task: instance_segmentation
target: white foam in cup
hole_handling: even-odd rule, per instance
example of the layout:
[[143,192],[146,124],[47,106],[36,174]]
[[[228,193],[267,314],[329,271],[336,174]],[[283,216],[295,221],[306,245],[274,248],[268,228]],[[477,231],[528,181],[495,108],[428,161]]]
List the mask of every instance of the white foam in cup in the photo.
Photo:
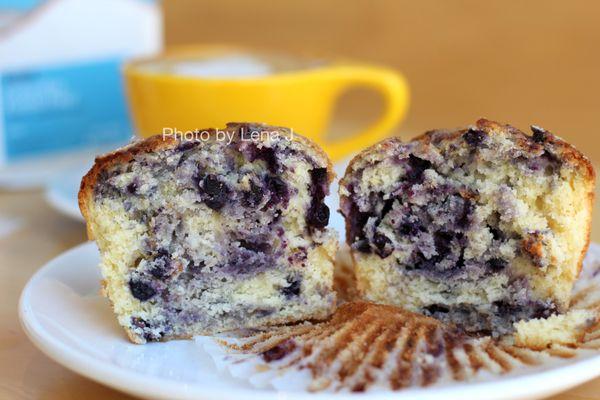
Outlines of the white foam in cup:
[[184,59],[175,61],[165,62],[148,63],[143,66],[144,70],[160,72],[168,71],[174,75],[207,78],[244,78],[265,76],[270,74],[273,69],[265,62],[255,57],[247,55],[227,55],[213,58],[201,59]]
[[241,79],[267,76],[278,72],[310,68],[324,64],[316,59],[311,61],[286,57],[268,55],[268,56],[238,53],[239,54],[220,54],[212,56],[192,57],[149,61],[141,64],[139,68],[145,71],[162,73],[167,72],[173,75],[209,79]]

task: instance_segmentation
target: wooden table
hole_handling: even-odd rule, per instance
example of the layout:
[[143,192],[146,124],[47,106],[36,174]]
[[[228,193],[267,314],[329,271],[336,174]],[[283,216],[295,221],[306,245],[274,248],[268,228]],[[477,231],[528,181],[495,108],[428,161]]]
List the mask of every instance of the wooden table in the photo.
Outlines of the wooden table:
[[[14,220],[13,229],[8,232],[0,232],[0,291],[2,298],[0,305],[0,399],[43,399],[48,400],[69,399],[104,400],[130,398],[130,397],[81,377],[51,360],[39,351],[27,338],[19,324],[17,306],[20,293],[26,282],[39,267],[52,258],[71,247],[86,240],[84,225],[59,214],[46,204],[41,193],[37,191],[26,192],[0,192],[0,218]],[[555,399],[600,399],[600,378],[559,396]],[[596,241],[600,240],[599,218],[596,218],[592,236]]]

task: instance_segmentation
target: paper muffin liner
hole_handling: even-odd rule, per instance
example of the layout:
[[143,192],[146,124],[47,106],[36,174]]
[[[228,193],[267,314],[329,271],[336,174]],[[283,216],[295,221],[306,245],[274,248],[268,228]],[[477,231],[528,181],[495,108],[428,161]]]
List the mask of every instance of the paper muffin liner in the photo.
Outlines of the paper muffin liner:
[[600,246],[592,245],[585,260],[581,275],[573,290],[570,313],[587,315],[586,322],[571,328],[573,341],[558,340],[541,348],[520,342],[516,335],[500,338],[468,336],[453,326],[446,325],[435,319],[394,307],[353,300],[355,293],[348,255],[342,255],[335,282],[343,303],[330,320],[323,322],[308,322],[214,338],[200,336],[196,339],[211,356],[219,370],[249,382],[255,387],[289,391],[343,391],[358,392],[447,385],[468,381],[485,381],[508,375],[528,373],[560,366],[578,359],[600,354],[600,323],[597,317],[600,307]]

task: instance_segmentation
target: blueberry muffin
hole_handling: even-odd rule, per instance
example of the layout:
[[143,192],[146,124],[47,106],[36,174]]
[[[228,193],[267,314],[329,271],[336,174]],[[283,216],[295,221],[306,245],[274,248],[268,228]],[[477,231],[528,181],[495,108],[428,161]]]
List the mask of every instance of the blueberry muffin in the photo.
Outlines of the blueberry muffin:
[[341,209],[346,221],[346,239],[352,250],[359,292],[368,300],[398,305],[445,321],[457,323],[468,331],[501,334],[512,331],[516,321],[549,316],[564,311],[568,305],[572,286],[579,272],[588,246],[595,181],[595,173],[589,161],[572,146],[542,128],[532,126],[533,135],[529,136],[513,127],[482,119],[469,128],[449,131],[430,131],[406,144],[397,138],[387,139],[364,151],[353,159],[340,183]]
[[514,336],[514,341],[517,346],[522,347],[539,350],[549,348],[556,345],[576,346],[583,341],[588,330],[591,330],[597,322],[597,311],[589,309],[571,309],[564,314],[556,315],[543,319],[533,319],[526,321],[520,321],[514,324],[515,331]]
[[138,142],[96,159],[95,164],[82,181],[79,197],[80,208],[86,220],[89,236],[95,239],[100,251],[104,293],[111,301],[115,314],[133,342],[143,343],[244,328],[258,327],[307,319],[324,319],[332,312],[336,301],[333,289],[333,260],[337,247],[337,236],[328,230],[329,210],[324,203],[333,175],[329,159],[314,143],[284,128],[253,124],[229,124],[225,130],[206,130],[190,139],[156,136]]

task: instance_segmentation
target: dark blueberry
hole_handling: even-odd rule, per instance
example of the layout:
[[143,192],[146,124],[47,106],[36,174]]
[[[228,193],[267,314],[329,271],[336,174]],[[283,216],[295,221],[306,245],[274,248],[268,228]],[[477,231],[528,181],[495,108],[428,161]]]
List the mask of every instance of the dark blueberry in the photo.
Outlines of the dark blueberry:
[[464,255],[464,248],[461,248],[461,249],[458,260],[456,262],[454,267],[453,268],[454,270],[461,269],[463,268],[465,264]]
[[505,239],[505,235],[504,234],[500,229],[492,227],[488,225],[488,229],[489,229],[491,234],[492,234],[494,240],[503,240]]
[[327,172],[327,168],[317,168],[310,170],[311,182],[311,195],[314,200],[319,201],[323,199],[326,194],[327,180],[328,176]]
[[214,175],[209,175],[204,178],[203,184],[203,188],[206,193],[213,196],[217,196],[221,194],[225,189],[224,184]]
[[487,259],[486,266],[493,272],[499,272],[505,269],[507,265],[508,264],[506,260],[499,258],[492,258],[488,260]]
[[306,223],[311,227],[319,229],[325,228],[328,224],[330,215],[330,211],[327,205],[323,203],[312,204],[307,213],[306,219]]
[[503,300],[499,300],[501,301],[496,301],[492,303],[493,305],[496,309],[499,316],[514,315],[518,312],[520,307],[516,304]]
[[278,204],[283,202],[285,206],[289,199],[288,189],[287,185],[281,178],[274,176],[268,176],[266,180],[266,184],[271,196],[269,201],[269,205],[273,205]]
[[164,334],[163,332],[158,332],[158,334],[156,334],[153,332],[145,332],[144,335],[144,339],[149,342],[154,341],[154,342],[159,341],[161,340]]
[[485,134],[483,131],[473,128],[469,128],[469,129],[463,136],[464,140],[471,146],[476,147],[480,145],[483,141],[485,138]]
[[[166,256],[170,256],[169,250],[165,248],[158,248],[156,252],[158,256],[164,257]],[[161,209],[162,211],[162,208]]]
[[129,283],[130,290],[133,296],[137,299],[141,301],[146,301],[153,297],[156,293],[155,289],[152,288],[149,284],[139,280],[130,280]]
[[401,224],[398,230],[402,235],[408,235],[412,236],[416,234],[418,231],[413,223],[407,222],[409,223],[405,223]]
[[420,223],[407,221],[402,223],[399,227],[399,232],[404,235],[413,236],[417,235],[420,231],[424,231],[424,227],[419,224]]
[[[409,260],[405,266],[405,270],[436,270],[439,263],[450,256],[452,256],[452,245],[455,240],[459,238],[460,234],[454,234],[447,232],[440,231],[434,233],[434,242],[437,254],[428,259],[419,251],[414,251]],[[463,250],[462,250],[452,269],[461,269],[464,265],[464,259]]]
[[250,190],[243,193],[242,203],[245,207],[252,208],[256,208],[260,204],[264,196],[263,189],[252,181],[250,184]]
[[293,297],[299,295],[301,290],[301,283],[299,278],[293,278],[289,277],[287,278],[288,286],[285,287],[281,289],[281,293],[287,298]]
[[152,276],[158,279],[162,279],[166,277],[167,275],[166,271],[163,265],[154,265],[149,271]]
[[371,252],[371,248],[368,241],[366,239],[362,239],[355,242],[352,247],[358,251],[362,253],[369,253]]
[[418,157],[410,153],[409,158],[409,165],[414,169],[418,169],[422,171],[431,168],[432,165],[430,161]]
[[411,154],[409,157],[409,163],[410,169],[407,173],[407,177],[409,182],[416,183],[422,181],[422,176],[424,171],[432,167],[432,163],[429,161],[415,156]]
[[[368,220],[370,215],[367,213],[361,212],[355,202],[351,201],[348,214],[346,217],[350,221],[349,226],[346,233],[346,239],[348,243],[355,243],[364,239],[365,239],[364,229],[363,229]],[[368,242],[367,245],[368,248]]]
[[454,236],[448,232],[439,231],[434,233],[434,242],[437,254],[441,258],[446,257],[451,251],[451,247],[452,241]]
[[127,192],[130,194],[136,194],[138,187],[138,183],[137,185],[136,181],[133,181],[127,185],[126,188]]
[[548,133],[546,130],[538,126],[534,125],[531,126],[531,131],[533,132],[532,139],[535,142],[540,144],[545,143],[548,137],[547,133]]
[[229,191],[226,185],[222,182],[214,175],[207,175],[204,179],[202,183],[202,189],[204,196],[203,202],[210,208],[214,210],[220,210],[224,206],[227,201]]
[[261,355],[264,361],[269,362],[280,360],[293,351],[296,347],[295,343],[290,339],[289,339],[282,343],[281,343],[274,347],[262,353]]
[[327,183],[327,168],[316,168],[311,170],[310,169],[311,181],[310,189],[311,195],[311,203],[307,212],[306,218],[306,222],[309,227],[320,229],[325,228],[329,221],[330,211],[327,205],[325,205],[323,201],[326,195]]
[[311,178],[312,182],[318,185],[322,185],[327,183],[328,176],[327,169],[328,168],[322,167],[320,168],[315,168],[311,170],[310,171]]
[[391,241],[387,236],[377,233],[376,232],[373,238],[373,243],[376,248],[376,254],[380,256],[380,258],[385,258],[389,256],[393,251],[393,247]]
[[264,160],[267,165],[267,168],[272,172],[276,172],[277,170],[278,164],[274,149],[265,147],[264,147],[260,149],[259,156],[260,159]]
[[158,256],[152,261],[152,265],[150,269],[149,268],[149,273],[153,276],[158,279],[162,279],[168,276],[170,271],[171,263],[171,259],[169,255],[165,253],[164,249],[161,249]]
[[448,307],[444,305],[440,304],[433,304],[425,307],[425,311],[431,315],[443,313],[447,313],[450,311]]
[[247,250],[258,253],[265,253],[269,251],[270,247],[271,247],[269,243],[263,243],[244,240],[240,240],[239,242],[240,246],[241,247]]
[[274,174],[277,170],[278,164],[274,149],[269,147],[264,146],[260,147],[255,144],[251,144],[248,154],[249,161],[262,160],[266,163],[268,169]]
[[378,220],[377,226],[378,226],[380,222],[384,219],[387,214],[392,210],[394,202],[397,199],[393,198],[384,201],[383,207],[379,217]]

